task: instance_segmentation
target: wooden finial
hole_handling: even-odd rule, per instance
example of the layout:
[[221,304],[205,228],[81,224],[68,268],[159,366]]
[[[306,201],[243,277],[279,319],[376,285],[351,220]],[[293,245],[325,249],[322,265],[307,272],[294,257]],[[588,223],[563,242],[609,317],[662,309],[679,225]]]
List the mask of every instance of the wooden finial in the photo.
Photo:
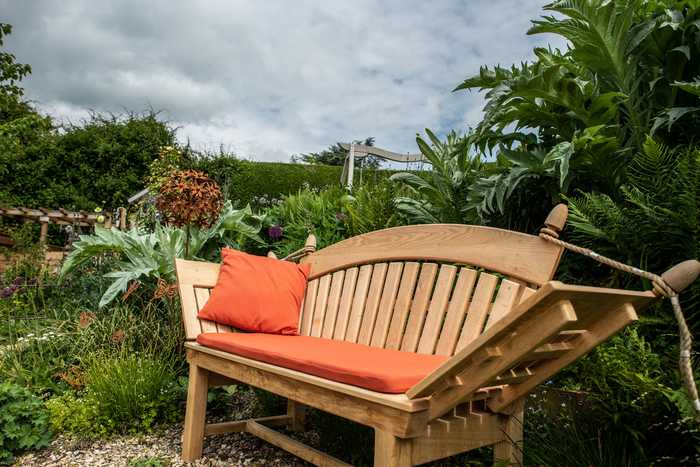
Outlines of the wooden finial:
[[541,232],[546,233],[556,238],[558,235],[565,227],[568,215],[568,206],[562,203],[555,206],[548,215],[544,223],[546,225],[541,230]]
[[267,254],[268,259],[269,258],[278,259],[277,255],[273,252],[275,251],[270,250]]
[[696,280],[700,274],[700,261],[693,259],[691,260],[687,260],[676,265],[669,269],[661,275],[662,278],[675,292],[680,293]]
[[307,238],[305,242],[305,249],[312,251],[315,251],[317,246],[317,241],[315,235],[311,234],[307,237]]

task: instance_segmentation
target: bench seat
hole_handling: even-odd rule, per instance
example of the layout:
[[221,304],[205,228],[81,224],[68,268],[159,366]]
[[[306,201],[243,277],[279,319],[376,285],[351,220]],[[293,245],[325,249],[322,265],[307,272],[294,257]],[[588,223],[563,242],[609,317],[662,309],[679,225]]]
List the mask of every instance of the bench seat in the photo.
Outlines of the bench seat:
[[383,393],[402,394],[436,369],[447,360],[447,356],[420,354],[367,346],[360,344],[308,336],[296,336],[253,333],[202,333],[197,338],[197,342],[201,345],[301,372]]
[[[232,328],[198,318],[197,313],[205,305],[218,278],[221,265],[176,259],[176,268],[184,321],[189,375],[187,407],[181,457],[189,462],[202,456],[204,436],[228,432],[247,432],[282,448],[315,465],[343,467],[349,465],[271,428],[282,425],[293,431],[305,430],[307,407],[338,415],[374,429],[374,467],[409,467],[491,445],[495,464],[522,465],[523,418],[526,395],[637,319],[637,313],[659,298],[654,293],[565,284],[552,280],[564,248],[537,236],[486,227],[432,224],[399,227],[362,234],[315,252],[315,237],[310,236],[304,248],[288,257],[311,267],[299,322],[299,337],[232,332]],[[286,415],[206,424],[207,389],[237,383],[257,387],[288,399]],[[560,205],[549,214],[542,234],[556,237],[566,223],[566,206]]]

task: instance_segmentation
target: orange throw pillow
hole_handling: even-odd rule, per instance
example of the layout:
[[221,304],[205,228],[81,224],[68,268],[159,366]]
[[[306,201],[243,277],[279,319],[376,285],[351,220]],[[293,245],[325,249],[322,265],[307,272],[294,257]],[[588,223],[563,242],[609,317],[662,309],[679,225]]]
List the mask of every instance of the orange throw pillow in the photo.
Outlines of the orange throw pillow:
[[222,251],[222,263],[217,282],[206,304],[198,313],[199,318],[225,324],[241,330],[265,333],[293,335],[298,334],[299,315],[310,269],[310,265],[299,265],[292,262],[252,255],[224,247]]

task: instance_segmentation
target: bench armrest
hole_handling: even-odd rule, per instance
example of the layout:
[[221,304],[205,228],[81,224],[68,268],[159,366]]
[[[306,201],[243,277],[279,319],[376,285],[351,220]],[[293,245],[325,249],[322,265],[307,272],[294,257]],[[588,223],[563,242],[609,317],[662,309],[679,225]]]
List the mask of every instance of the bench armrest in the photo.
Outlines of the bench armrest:
[[[457,353],[436,370],[407,391],[407,397],[414,398],[432,396],[435,400],[435,412],[447,410],[466,399],[478,389],[494,382],[502,374],[517,365],[543,345],[556,338],[561,331],[571,331],[576,338],[557,361],[571,360],[571,355],[581,356],[637,318],[634,309],[641,310],[658,298],[654,293],[563,284],[557,281],[550,281],[497,322],[471,343]],[[543,361],[547,371],[539,371],[518,386],[529,387],[533,381],[540,381],[549,377],[559,369],[549,358]],[[533,365],[539,362],[535,357]]]

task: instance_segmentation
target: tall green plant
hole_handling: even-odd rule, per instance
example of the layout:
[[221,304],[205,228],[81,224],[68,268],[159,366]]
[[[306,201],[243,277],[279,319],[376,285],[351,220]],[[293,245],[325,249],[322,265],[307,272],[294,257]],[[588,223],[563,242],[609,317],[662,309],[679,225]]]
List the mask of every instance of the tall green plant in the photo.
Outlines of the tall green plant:
[[470,185],[481,173],[484,166],[479,156],[472,151],[471,139],[469,135],[460,135],[453,131],[442,141],[430,130],[426,129],[430,144],[418,135],[416,139],[420,151],[431,165],[431,170],[420,174],[407,172],[398,173],[391,176],[390,180],[397,182],[410,192],[410,196],[399,196],[394,199],[395,208],[411,223],[462,223],[471,219],[468,210],[467,195]]
[[[698,80],[700,75],[700,5],[694,1],[561,0],[546,5],[545,10],[557,13],[533,22],[529,34],[552,33],[562,37],[570,43],[566,51],[535,48],[535,61],[511,67],[482,68],[479,74],[464,81],[455,90],[486,90],[486,101],[483,121],[476,128],[474,143],[483,150],[494,150],[500,158],[497,173],[480,179],[470,197],[484,221],[492,221],[494,215],[503,214],[521,218],[523,204],[516,200],[514,204],[515,214],[508,211],[511,198],[541,198],[546,205],[557,201],[559,194],[579,190],[604,192],[616,200],[624,197],[619,188],[626,181],[628,163],[641,150],[647,134],[654,133],[671,147],[694,141],[700,108]],[[538,193],[531,190],[543,184]],[[536,183],[521,183],[536,178]]]

